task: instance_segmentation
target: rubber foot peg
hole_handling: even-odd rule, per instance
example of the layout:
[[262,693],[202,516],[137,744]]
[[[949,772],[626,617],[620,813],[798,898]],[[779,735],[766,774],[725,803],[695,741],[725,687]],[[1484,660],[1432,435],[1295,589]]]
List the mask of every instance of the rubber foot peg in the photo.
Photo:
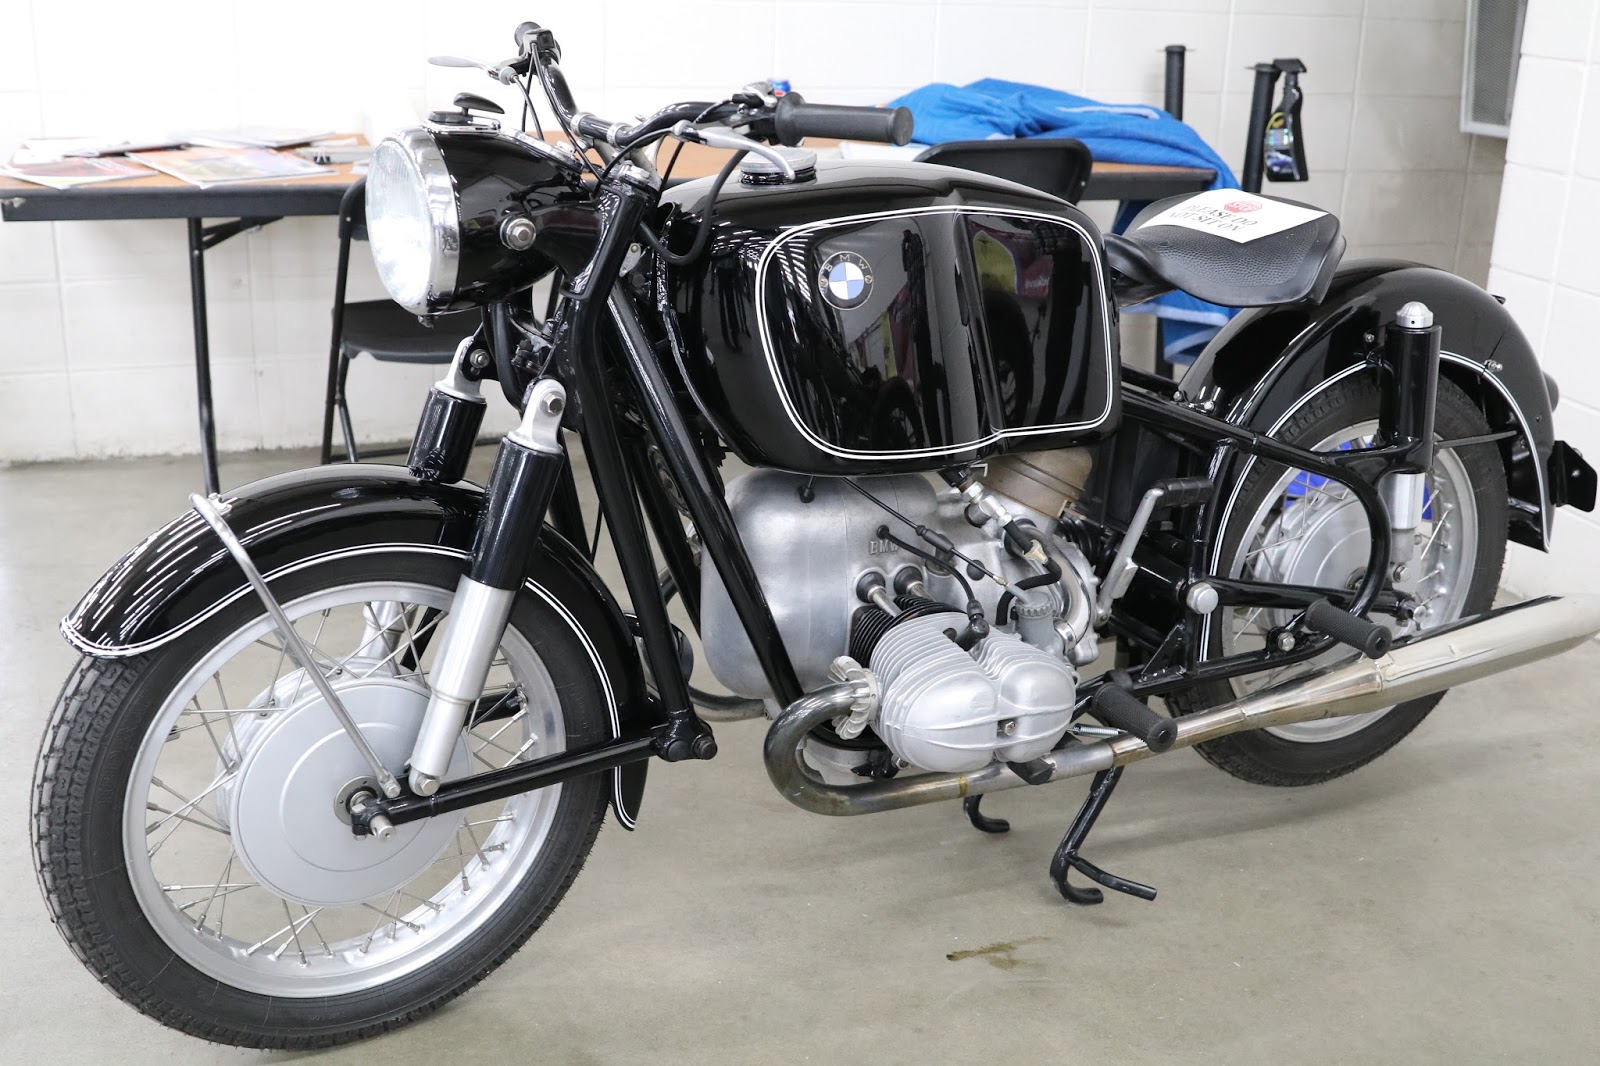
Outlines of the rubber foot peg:
[[1047,783],[1053,778],[1054,770],[1053,766],[1041,758],[1028,763],[1006,762],[1007,767],[1029,785],[1039,785]]
[[1355,616],[1325,600],[1317,600],[1305,610],[1305,622],[1308,627],[1359,651],[1370,659],[1380,658],[1389,651],[1393,635],[1384,627],[1367,619]]
[[1172,507],[1187,507],[1207,503],[1210,499],[1215,485],[1211,480],[1201,477],[1167,479],[1159,483],[1163,490],[1161,506]]
[[1091,713],[1106,725],[1123,730],[1143,742],[1152,753],[1162,753],[1171,749],[1178,738],[1178,722],[1153,710],[1125,689],[1113,684],[1106,684],[1096,694],[1091,705]]

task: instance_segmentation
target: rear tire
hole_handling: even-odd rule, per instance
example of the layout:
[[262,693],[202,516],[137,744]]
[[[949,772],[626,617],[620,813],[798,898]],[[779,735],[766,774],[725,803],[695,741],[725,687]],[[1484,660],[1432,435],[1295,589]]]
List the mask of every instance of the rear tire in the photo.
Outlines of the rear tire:
[[[1438,693],[1374,713],[1370,723],[1354,731],[1320,740],[1292,739],[1261,730],[1237,733],[1195,746],[1197,751],[1210,763],[1243,780],[1264,785],[1295,787],[1316,784],[1350,773],[1383,754],[1416,728],[1446,693]],[[1503,566],[1508,524],[1507,483],[1497,446],[1487,443],[1455,450],[1453,467],[1464,473],[1468,485],[1456,490],[1470,493],[1475,530],[1473,559],[1463,561],[1471,580],[1459,607],[1434,625],[1481,612],[1491,607]],[[1379,388],[1368,375],[1345,379],[1320,393],[1289,419],[1277,436],[1287,442],[1310,448],[1348,429],[1373,422],[1378,418]],[[1247,474],[1223,529],[1223,566],[1238,556],[1245,538],[1257,534],[1251,520],[1279,489],[1284,468],[1258,461]],[[1443,440],[1490,433],[1482,413],[1458,386],[1443,378],[1439,381],[1435,433]],[[1173,716],[1191,715],[1227,703],[1242,694],[1238,680],[1206,683],[1166,697]],[[1227,622],[1222,611],[1214,616],[1212,654],[1220,654],[1220,630]]]
[[[453,899],[455,875],[447,871],[432,903],[389,902],[386,894],[340,907],[354,911],[375,901],[399,914],[376,948],[346,948],[330,923],[343,913],[324,906],[326,962],[306,924],[294,942],[283,938],[283,973],[259,973],[277,942],[236,962],[199,941],[224,943],[223,919],[176,895],[163,899],[182,919],[175,923],[136,888],[141,866],[153,868],[155,857],[129,854],[127,818],[157,818],[125,809],[138,794],[138,766],[152,749],[162,759],[184,739],[204,746],[209,723],[227,722],[217,754],[244,787],[249,717],[292,716],[302,704],[277,699],[278,675],[237,732],[234,718],[200,717],[198,725],[172,726],[172,701],[214,660],[218,677],[245,652],[217,661],[216,654],[254,631],[264,617],[259,600],[247,596],[176,640],[150,653],[119,660],[83,658],[65,684],[44,738],[34,785],[33,830],[36,870],[54,922],[76,955],[114,994],[163,1025],[206,1040],[252,1048],[305,1049],[332,1045],[382,1032],[422,1017],[472,987],[513,954],[554,910],[581,869],[604,819],[608,774],[576,778],[546,791],[516,836],[510,800],[490,824],[448,814],[420,826],[460,817],[483,866],[464,856],[461,876],[479,878],[478,896],[440,908],[437,901]],[[552,606],[530,595],[518,598],[502,648],[515,692],[523,692],[523,675],[511,668],[531,650],[554,685],[557,719],[530,711],[522,729],[544,731],[543,722],[560,721],[568,749],[592,745],[609,738],[609,713],[580,639]],[[275,580],[274,589],[293,617],[299,604],[339,595],[342,588],[408,588],[447,605],[460,573],[456,559],[400,552],[346,559]],[[199,833],[199,844],[240,853],[238,824],[229,827],[220,799],[190,806],[184,819],[224,825],[226,844]],[[240,891],[226,935],[249,944],[249,930],[236,928],[256,894],[267,893],[261,908],[301,906],[258,883]],[[320,995],[311,973],[320,966],[347,968],[331,975],[349,990]],[[283,985],[278,995],[243,986],[258,978]],[[453,905],[466,915],[455,928],[445,923]],[[196,918],[193,944],[183,943],[184,923]],[[235,986],[225,978],[231,963],[245,979]],[[242,880],[231,864],[217,882]],[[425,644],[410,669],[422,677]],[[427,894],[420,877],[405,886]],[[393,962],[367,962],[389,950]],[[492,855],[491,839],[510,840]],[[193,899],[204,899],[210,877]]]

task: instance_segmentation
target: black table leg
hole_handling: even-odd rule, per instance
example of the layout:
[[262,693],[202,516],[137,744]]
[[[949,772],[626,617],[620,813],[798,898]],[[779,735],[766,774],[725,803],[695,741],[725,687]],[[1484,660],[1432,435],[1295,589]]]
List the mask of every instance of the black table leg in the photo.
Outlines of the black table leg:
[[200,435],[200,442],[205,491],[210,494],[219,492],[220,487],[217,463],[208,330],[204,264],[205,238],[202,220],[197,218],[187,218],[196,377],[197,401]]

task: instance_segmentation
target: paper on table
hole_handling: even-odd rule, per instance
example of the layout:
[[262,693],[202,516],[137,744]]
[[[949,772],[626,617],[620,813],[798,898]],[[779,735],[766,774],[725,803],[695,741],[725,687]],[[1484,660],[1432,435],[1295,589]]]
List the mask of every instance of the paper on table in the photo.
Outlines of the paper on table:
[[133,154],[131,158],[203,189],[222,184],[289,179],[334,172],[332,168],[318,165],[300,157],[263,149],[229,148],[193,148],[180,150]]
[[208,147],[282,148],[305,144],[325,138],[334,136],[334,132],[267,126],[246,126],[235,132],[225,131],[202,131],[189,134],[184,143]]
[[69,189],[82,185],[150,176],[154,173],[150,168],[116,158],[71,158],[45,162],[15,162],[0,169],[0,174],[56,189]]

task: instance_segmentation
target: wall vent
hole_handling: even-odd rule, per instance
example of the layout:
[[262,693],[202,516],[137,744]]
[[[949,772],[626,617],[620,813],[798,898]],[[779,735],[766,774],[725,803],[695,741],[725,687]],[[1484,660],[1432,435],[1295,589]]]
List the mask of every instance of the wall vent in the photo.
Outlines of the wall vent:
[[1524,19],[1528,0],[1470,0],[1463,79],[1461,130],[1466,133],[1508,137]]

